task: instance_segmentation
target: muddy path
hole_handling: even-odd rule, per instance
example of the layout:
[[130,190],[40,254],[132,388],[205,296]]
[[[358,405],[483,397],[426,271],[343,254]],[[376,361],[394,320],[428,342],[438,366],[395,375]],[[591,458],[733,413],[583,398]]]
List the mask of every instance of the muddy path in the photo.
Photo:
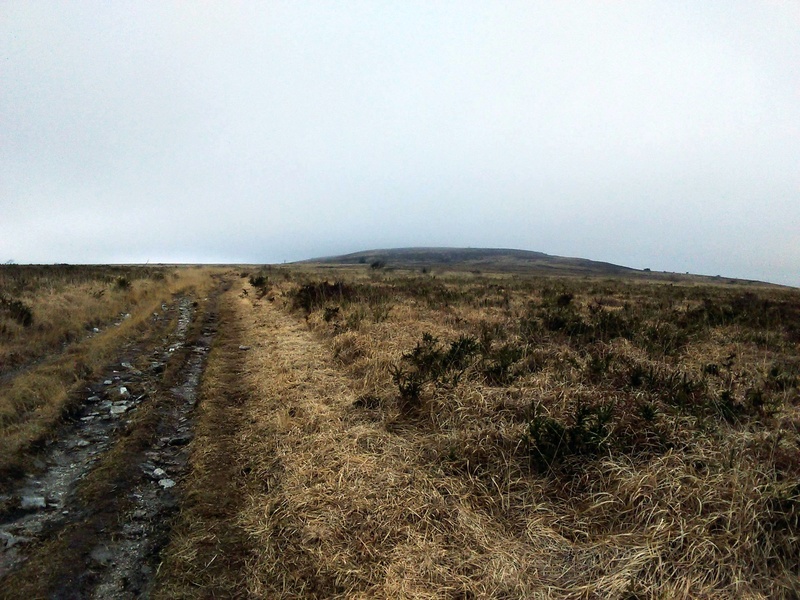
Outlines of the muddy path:
[[188,468],[188,444],[193,436],[195,401],[206,357],[217,330],[217,297],[229,285],[221,280],[208,298],[178,297],[161,312],[168,334],[147,344],[132,344],[121,349],[119,358],[103,375],[87,387],[77,410],[36,458],[36,470],[0,489],[0,598],[147,598],[159,564],[159,553],[168,541],[172,519],[180,505],[181,481]]

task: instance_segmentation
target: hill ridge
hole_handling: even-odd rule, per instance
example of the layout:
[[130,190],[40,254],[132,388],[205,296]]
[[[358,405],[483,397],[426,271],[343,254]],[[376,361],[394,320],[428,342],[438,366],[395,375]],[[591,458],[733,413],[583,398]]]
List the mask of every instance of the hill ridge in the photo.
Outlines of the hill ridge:
[[599,274],[608,275],[637,273],[642,271],[625,266],[583,258],[556,256],[537,251],[508,248],[436,247],[404,247],[400,248],[373,249],[339,255],[316,258],[298,262],[305,263],[350,265],[382,262],[391,267],[401,268],[422,267],[442,267],[472,270],[482,268],[504,271],[538,271],[551,273],[562,272],[566,274]]

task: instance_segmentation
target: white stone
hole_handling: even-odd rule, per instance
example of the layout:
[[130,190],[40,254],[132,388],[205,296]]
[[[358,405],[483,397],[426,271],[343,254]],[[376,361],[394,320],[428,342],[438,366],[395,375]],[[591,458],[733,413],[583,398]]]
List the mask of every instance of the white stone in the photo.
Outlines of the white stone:
[[44,497],[40,496],[22,496],[21,498],[20,505],[21,509],[26,510],[35,509],[46,508],[46,501]]

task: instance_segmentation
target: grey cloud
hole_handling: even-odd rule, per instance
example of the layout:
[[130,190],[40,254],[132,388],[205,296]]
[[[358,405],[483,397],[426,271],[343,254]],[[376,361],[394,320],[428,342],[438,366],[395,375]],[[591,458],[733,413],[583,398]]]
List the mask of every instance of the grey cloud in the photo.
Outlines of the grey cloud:
[[238,5],[226,3],[8,3],[0,9],[0,259],[37,262],[174,261],[282,261],[380,246],[440,245],[517,247],[659,269],[756,278],[800,285],[800,101],[800,10],[791,4],[735,3],[725,6],[665,3],[381,3],[274,2]]

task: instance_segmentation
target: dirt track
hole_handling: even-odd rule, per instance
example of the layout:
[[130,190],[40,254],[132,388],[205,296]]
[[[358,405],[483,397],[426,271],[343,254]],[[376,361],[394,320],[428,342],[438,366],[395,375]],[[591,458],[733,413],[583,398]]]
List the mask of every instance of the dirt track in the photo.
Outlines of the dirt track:
[[159,562],[159,553],[168,540],[172,517],[180,502],[181,479],[187,468],[187,444],[193,437],[193,410],[207,352],[216,332],[218,288],[209,298],[177,297],[154,318],[162,320],[164,337],[122,348],[117,362],[109,366],[107,372],[88,385],[73,415],[38,453],[33,470],[15,482],[6,483],[0,497],[0,597],[97,598],[134,598],[149,594]]

